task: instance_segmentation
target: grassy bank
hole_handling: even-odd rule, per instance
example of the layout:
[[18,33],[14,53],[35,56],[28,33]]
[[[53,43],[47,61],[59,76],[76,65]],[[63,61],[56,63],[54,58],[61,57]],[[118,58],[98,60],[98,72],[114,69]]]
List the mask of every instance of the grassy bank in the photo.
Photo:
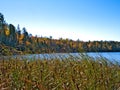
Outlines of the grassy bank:
[[63,60],[54,59],[48,60],[27,60],[11,59],[5,60],[1,59],[0,62],[0,90],[4,89],[7,90],[115,90],[119,88],[120,86],[120,68],[118,63],[113,63],[102,58],[97,60],[95,60],[92,58],[86,56],[81,59],[77,58],[70,57]]

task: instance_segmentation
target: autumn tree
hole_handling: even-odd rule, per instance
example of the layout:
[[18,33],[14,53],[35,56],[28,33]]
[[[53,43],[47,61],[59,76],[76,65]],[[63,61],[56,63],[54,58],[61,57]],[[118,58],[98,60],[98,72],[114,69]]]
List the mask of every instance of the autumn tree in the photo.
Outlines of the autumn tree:
[[9,25],[10,35],[9,42],[10,40],[10,45],[13,46],[15,46],[17,42],[16,29],[14,25],[10,24]]

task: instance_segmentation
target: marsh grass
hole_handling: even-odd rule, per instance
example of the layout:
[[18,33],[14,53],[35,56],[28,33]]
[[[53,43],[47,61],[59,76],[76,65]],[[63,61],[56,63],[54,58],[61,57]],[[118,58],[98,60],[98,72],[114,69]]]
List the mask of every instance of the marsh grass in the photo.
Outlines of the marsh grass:
[[76,58],[72,56],[68,56],[70,57],[60,60],[58,58],[49,60],[43,59],[45,60],[38,60],[40,59],[32,60],[34,59],[28,60],[23,58],[23,60],[19,59],[20,58],[14,59],[10,58],[6,60],[0,60],[0,90],[117,90],[120,86],[120,68],[119,63],[115,62],[114,63],[109,61],[104,58],[98,58],[98,60],[95,60],[94,58],[86,56],[84,56],[81,58]]

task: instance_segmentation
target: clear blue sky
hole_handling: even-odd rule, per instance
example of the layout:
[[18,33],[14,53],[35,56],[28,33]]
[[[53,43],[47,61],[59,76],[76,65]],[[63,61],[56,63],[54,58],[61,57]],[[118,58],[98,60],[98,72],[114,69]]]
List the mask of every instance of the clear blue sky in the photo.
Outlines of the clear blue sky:
[[0,12],[4,14],[5,19],[9,24],[11,23],[15,25],[16,27],[19,23],[22,30],[22,27],[26,27],[27,31],[33,34],[33,35],[46,36],[51,36],[54,38],[58,38],[62,37],[63,38],[67,38],[76,40],[78,39],[87,41],[88,40],[111,40],[120,41],[120,0],[1,0],[0,3]]

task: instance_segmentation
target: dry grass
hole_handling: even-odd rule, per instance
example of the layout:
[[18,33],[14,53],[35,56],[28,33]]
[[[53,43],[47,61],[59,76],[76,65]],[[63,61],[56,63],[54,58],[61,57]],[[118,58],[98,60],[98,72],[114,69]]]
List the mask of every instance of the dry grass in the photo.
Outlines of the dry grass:
[[102,58],[97,60],[95,60],[92,58],[86,56],[81,59],[78,58],[74,59],[70,55],[70,57],[65,59],[65,60],[54,59],[48,60],[30,60],[32,61],[15,59],[4,60],[0,60],[0,90],[116,90],[119,88],[120,84],[120,70],[119,63],[113,63]]

